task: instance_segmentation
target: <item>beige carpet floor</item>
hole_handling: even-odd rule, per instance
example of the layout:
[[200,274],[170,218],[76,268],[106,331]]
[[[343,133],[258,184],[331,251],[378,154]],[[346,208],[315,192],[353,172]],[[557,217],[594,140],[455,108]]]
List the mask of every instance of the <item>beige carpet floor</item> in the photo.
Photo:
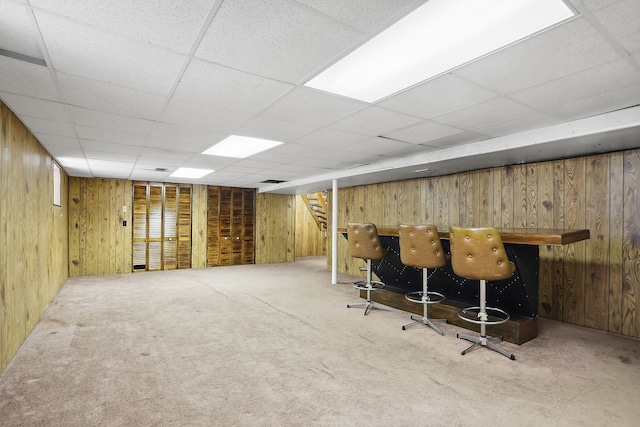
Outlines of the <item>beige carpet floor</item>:
[[503,346],[517,355],[516,362],[483,347],[464,356],[459,355],[468,342],[456,339],[456,333],[466,331],[451,325],[443,325],[444,337],[423,326],[402,330],[410,314],[395,309],[389,312],[375,310],[365,317],[361,309],[348,309],[345,304],[358,301],[357,291],[350,285],[354,277],[339,275],[339,285],[331,285],[324,258],[303,258],[295,263],[241,266],[93,277],[69,278],[37,326],[0,377],[0,426],[527,426],[640,426],[640,341],[540,318],[539,337],[520,346],[505,342]]

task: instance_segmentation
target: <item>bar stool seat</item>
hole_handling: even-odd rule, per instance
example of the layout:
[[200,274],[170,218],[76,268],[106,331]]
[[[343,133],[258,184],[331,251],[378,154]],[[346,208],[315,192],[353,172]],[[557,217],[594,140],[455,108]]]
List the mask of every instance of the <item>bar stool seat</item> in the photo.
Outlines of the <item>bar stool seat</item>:
[[347,228],[348,244],[350,256],[366,260],[366,276],[365,280],[360,280],[353,283],[354,288],[366,291],[366,302],[347,304],[347,308],[361,307],[365,307],[364,315],[367,315],[371,309],[377,309],[387,311],[391,310],[386,307],[378,304],[371,301],[371,292],[384,288],[385,284],[380,281],[376,281],[372,279],[371,261],[385,258],[386,253],[381,244],[376,225],[371,223],[348,223]]
[[451,263],[453,271],[458,276],[479,281],[479,305],[462,309],[458,313],[458,318],[471,323],[480,325],[480,336],[464,334],[457,334],[458,338],[473,342],[471,346],[460,353],[464,355],[479,346],[484,346],[502,354],[514,361],[516,356],[496,344],[502,337],[488,337],[486,331],[487,325],[496,325],[504,323],[510,319],[510,315],[505,311],[499,308],[486,306],[486,280],[500,280],[508,278],[514,274],[515,266],[512,262],[508,260],[500,234],[496,229],[491,227],[477,228],[450,227],[450,237]]
[[400,257],[403,264],[408,266],[422,268],[423,291],[416,291],[405,294],[406,300],[419,304],[423,304],[423,316],[410,315],[413,322],[402,326],[403,331],[414,325],[422,324],[430,327],[443,336],[443,331],[435,323],[447,323],[447,319],[430,319],[428,315],[428,306],[442,302],[446,299],[443,294],[428,290],[428,268],[435,268],[444,267],[447,263],[449,258],[443,249],[437,229],[434,225],[399,225],[399,232]]

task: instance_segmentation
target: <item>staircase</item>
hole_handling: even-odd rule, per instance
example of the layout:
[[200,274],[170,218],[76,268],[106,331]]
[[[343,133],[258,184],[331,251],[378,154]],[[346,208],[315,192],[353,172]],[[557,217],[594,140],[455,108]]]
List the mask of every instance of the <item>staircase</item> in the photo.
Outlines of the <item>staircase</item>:
[[327,212],[326,191],[324,192],[319,192],[303,195],[301,196],[307,206],[309,211],[314,219],[318,227],[322,231],[327,231]]

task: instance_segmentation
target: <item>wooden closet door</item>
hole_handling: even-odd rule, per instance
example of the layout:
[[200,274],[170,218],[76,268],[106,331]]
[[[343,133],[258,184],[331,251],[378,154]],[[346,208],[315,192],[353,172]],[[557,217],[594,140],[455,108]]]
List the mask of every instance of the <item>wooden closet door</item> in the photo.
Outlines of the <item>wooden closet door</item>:
[[224,266],[254,263],[254,247],[255,189],[209,186],[208,190],[207,247],[207,266]]
[[219,266],[219,254],[220,250],[219,237],[219,231],[220,187],[214,186],[208,186],[207,192],[208,192],[207,202],[208,206],[207,217],[207,266]]
[[162,269],[169,270],[177,268],[177,234],[178,212],[178,185],[165,184],[164,189],[163,234],[162,238],[163,250]]
[[232,246],[231,239],[232,239],[231,224],[232,189],[229,187],[220,187],[219,220],[219,242],[220,252],[218,265],[223,266],[228,266],[232,265]]
[[147,184],[135,183],[133,191],[133,236],[132,240],[133,248],[133,271],[146,270],[147,262]]
[[162,267],[162,255],[163,213],[163,188],[162,184],[149,184],[148,193],[148,234],[147,243],[148,247],[147,270],[150,271],[160,270]]
[[191,186],[186,184],[134,183],[133,242],[133,271],[148,270],[166,270],[191,267]]
[[192,198],[191,185],[183,185],[185,184],[179,186],[178,209],[178,232],[177,267],[178,269],[191,268],[191,250],[192,246],[191,242],[192,226],[192,213],[191,202]]
[[237,188],[232,189],[231,204],[231,265],[239,265],[243,264],[243,246],[244,241],[243,218],[243,189]]
[[243,232],[242,236],[243,242],[242,252],[243,250],[242,261],[245,264],[251,264],[255,263],[255,190],[251,189],[245,189],[243,192],[243,210],[242,214]]

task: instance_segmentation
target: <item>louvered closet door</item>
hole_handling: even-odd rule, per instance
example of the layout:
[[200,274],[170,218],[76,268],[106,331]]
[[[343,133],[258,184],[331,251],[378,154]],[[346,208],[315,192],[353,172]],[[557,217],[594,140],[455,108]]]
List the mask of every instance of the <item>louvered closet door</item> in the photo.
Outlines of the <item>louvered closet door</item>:
[[165,270],[191,267],[191,186],[186,184],[138,183],[134,183],[133,265],[134,271],[143,270]]
[[147,264],[147,224],[147,184],[134,183],[133,215],[133,271],[146,270]]
[[177,185],[170,185],[165,185],[164,208],[163,235],[163,270],[177,269],[177,232],[178,210],[178,189]]
[[208,198],[207,203],[208,207],[207,218],[207,266],[219,266],[219,255],[220,249],[219,240],[219,214],[220,192],[220,187],[214,186],[208,186]]
[[226,187],[208,186],[207,249],[207,266],[224,266],[254,263],[254,246],[255,190]]
[[177,250],[178,258],[178,269],[191,268],[191,239],[192,229],[191,210],[192,202],[191,185],[179,185],[178,208],[178,246]]

